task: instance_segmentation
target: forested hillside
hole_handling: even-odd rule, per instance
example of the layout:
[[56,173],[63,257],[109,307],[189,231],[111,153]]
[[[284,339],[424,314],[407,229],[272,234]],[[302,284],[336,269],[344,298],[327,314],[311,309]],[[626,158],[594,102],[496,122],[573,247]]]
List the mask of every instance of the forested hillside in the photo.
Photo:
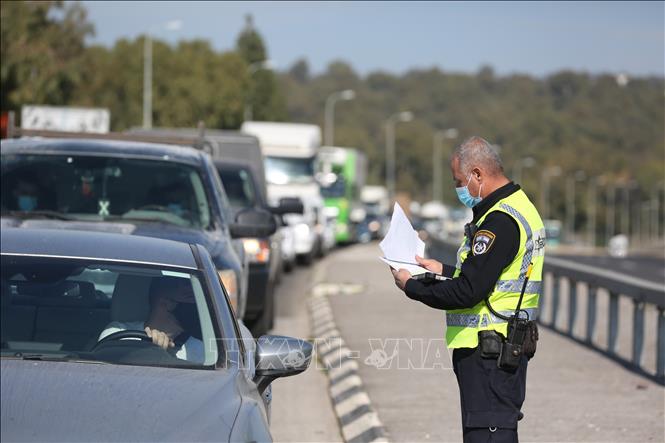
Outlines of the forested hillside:
[[[563,213],[565,176],[582,169],[587,179],[605,174],[604,184],[633,187],[634,201],[646,200],[655,189],[662,189],[665,172],[665,86],[663,78],[630,78],[622,83],[613,75],[591,75],[581,72],[559,72],[542,79],[523,75],[497,76],[489,66],[472,73],[459,73],[437,68],[413,70],[399,75],[380,71],[361,76],[343,61],[332,62],[324,73],[311,74],[306,60],[272,70],[261,63],[269,58],[269,45],[249,21],[232,49],[219,52],[206,41],[183,41],[173,47],[155,38],[153,50],[153,105],[155,126],[194,126],[201,120],[210,128],[238,129],[249,110],[254,119],[323,123],[324,100],[334,91],[355,89],[355,100],[336,103],[335,144],[357,147],[368,153],[371,183],[382,183],[384,175],[385,120],[401,109],[414,112],[414,121],[397,125],[398,190],[411,192],[416,199],[431,199],[433,132],[457,127],[459,139],[446,141],[448,146],[476,133],[499,145],[509,174],[523,157],[533,157],[535,166],[523,170],[523,182],[528,192],[537,197],[544,168],[559,165],[564,175],[552,179],[553,215],[561,217]],[[84,43],[93,30],[83,7],[76,3],[44,2],[2,2],[2,111],[19,111],[23,104],[77,105],[110,108],[114,131],[141,125],[142,108],[143,38],[117,41],[112,47],[95,46]],[[580,183],[577,196],[579,218],[584,219],[586,183]],[[453,190],[446,173],[445,199],[453,203]]]

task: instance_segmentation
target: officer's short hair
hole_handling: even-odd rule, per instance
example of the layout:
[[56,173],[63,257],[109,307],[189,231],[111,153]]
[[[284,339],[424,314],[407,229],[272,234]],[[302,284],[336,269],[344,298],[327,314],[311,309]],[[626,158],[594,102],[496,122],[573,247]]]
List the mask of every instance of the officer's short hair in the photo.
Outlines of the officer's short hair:
[[472,136],[457,147],[453,153],[453,158],[458,157],[461,171],[465,174],[470,173],[473,167],[482,166],[492,175],[503,174],[503,165],[497,149],[486,140],[478,136]]

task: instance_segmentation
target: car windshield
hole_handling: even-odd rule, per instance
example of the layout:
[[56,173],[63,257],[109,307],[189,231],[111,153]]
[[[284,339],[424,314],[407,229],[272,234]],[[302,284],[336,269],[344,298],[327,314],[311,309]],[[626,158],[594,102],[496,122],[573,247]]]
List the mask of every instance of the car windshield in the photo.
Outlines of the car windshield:
[[[45,359],[59,361],[88,361],[119,364],[188,367],[209,367],[217,362],[217,345],[202,280],[196,271],[156,266],[99,262],[90,260],[3,254],[1,260],[1,312],[2,316],[1,351],[3,358]],[[149,334],[156,336],[156,330],[166,335],[165,348],[155,344]]]
[[234,208],[254,207],[256,203],[255,190],[250,173],[246,170],[241,168],[236,169],[226,168],[219,168],[219,173],[230,204]]
[[211,224],[210,206],[203,180],[195,167],[171,161],[75,155],[8,155],[2,155],[1,192],[2,215],[32,216],[57,215],[72,219],[94,221],[118,220],[159,222],[198,229],[208,229]]
[[275,157],[265,157],[266,178],[269,183],[276,184],[287,184],[293,182],[308,182],[313,180],[315,168],[315,157],[307,158]]

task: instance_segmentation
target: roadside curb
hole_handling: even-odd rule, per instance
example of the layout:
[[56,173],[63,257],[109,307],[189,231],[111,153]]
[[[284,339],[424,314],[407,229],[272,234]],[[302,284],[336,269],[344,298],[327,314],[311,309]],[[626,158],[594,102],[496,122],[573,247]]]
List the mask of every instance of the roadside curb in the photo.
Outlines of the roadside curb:
[[339,422],[343,439],[348,443],[389,442],[388,434],[372,405],[359,374],[358,369],[357,355],[347,347],[335,323],[332,311],[327,296],[335,291],[333,285],[319,284],[312,289],[312,293],[308,301],[308,310],[310,315],[311,329],[317,357],[326,369],[329,382],[329,393],[335,413]]

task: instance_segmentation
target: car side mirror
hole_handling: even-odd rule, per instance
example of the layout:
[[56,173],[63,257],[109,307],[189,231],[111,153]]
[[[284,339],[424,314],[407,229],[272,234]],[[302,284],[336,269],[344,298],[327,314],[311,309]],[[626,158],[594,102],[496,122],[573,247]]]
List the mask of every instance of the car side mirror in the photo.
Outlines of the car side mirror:
[[272,335],[261,336],[257,341],[256,354],[256,365],[254,381],[257,385],[259,392],[263,393],[273,380],[280,377],[285,377],[299,374],[303,372],[308,368],[311,361],[313,347],[309,342],[291,337]]
[[303,214],[304,210],[304,204],[300,198],[281,198],[278,206],[270,208],[271,212],[276,215],[282,215],[291,213],[296,214]]
[[229,225],[230,233],[233,238],[256,237],[254,238],[268,237],[277,231],[277,224],[273,215],[269,212],[262,209],[246,208],[239,211],[236,215],[234,222]]

